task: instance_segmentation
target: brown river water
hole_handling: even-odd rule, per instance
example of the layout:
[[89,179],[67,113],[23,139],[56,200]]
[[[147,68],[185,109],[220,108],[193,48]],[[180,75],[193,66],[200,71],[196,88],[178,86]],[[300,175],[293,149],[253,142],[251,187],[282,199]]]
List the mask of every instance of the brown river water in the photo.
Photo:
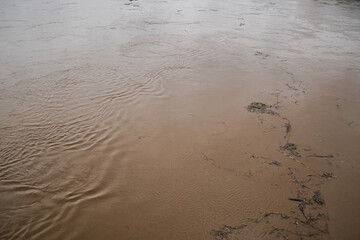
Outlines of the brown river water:
[[350,0],[138,0],[127,1],[123,0],[0,0],[0,239],[179,239],[360,239],[360,1]]

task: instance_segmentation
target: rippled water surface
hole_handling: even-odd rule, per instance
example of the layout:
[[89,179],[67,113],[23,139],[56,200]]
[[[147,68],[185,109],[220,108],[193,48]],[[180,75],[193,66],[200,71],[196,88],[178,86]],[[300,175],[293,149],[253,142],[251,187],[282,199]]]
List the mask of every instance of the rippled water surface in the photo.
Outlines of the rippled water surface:
[[[359,176],[360,112],[360,2],[348,0],[329,1],[293,0],[252,1],[178,0],[150,1],[136,0],[76,0],[70,1],[0,0],[0,239],[271,239],[276,237],[327,239],[356,239],[360,237],[358,216],[360,212]],[[297,204],[287,199],[293,197],[304,198],[318,190],[323,193],[326,204],[317,210],[321,213],[299,211]],[[245,107],[254,100],[274,104],[278,113],[273,116],[249,113]],[[287,158],[279,147],[291,140],[303,150],[302,157]],[[309,176],[321,176],[325,171],[337,176],[308,180]],[[293,228],[294,223],[305,228]]]

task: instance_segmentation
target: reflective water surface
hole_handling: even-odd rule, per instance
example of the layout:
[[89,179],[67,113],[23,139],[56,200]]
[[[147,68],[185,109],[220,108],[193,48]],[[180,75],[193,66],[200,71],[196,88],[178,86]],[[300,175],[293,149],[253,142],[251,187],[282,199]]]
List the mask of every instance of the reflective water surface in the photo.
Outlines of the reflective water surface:
[[[360,188],[360,2],[348,0],[264,0],[225,1],[205,0],[131,0],[88,0],[50,1],[1,0],[0,8],[0,239],[315,239],[359,239]],[[265,103],[272,112],[248,111],[247,106],[253,102]]]

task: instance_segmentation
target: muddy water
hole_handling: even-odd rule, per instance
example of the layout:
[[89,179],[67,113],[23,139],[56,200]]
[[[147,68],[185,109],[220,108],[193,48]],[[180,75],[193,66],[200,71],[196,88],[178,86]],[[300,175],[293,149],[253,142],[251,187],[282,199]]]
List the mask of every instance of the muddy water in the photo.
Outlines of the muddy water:
[[[356,1],[249,1],[178,0],[174,1],[15,1],[0,1],[0,239],[270,239],[277,238],[302,239],[359,239],[360,191],[360,148],[360,3]],[[262,102],[265,109],[246,109],[251,102]]]

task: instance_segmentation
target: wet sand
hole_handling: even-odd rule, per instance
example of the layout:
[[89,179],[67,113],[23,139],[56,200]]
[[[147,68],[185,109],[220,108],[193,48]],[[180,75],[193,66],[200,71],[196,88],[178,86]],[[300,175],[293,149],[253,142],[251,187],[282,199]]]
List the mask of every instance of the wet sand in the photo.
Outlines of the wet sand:
[[360,1],[235,1],[191,0],[167,1],[49,1],[40,2],[15,0],[0,4],[0,239],[327,239],[359,239],[360,190]]

